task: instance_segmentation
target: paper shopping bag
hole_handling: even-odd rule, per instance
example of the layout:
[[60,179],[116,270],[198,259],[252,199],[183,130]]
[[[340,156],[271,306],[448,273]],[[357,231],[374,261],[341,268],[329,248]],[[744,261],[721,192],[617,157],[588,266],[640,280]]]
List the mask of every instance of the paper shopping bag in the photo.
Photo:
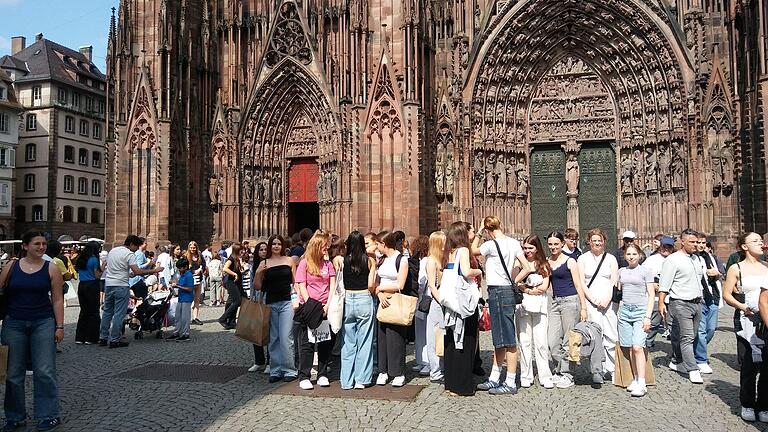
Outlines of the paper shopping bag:
[[[624,351],[617,345],[615,352],[615,371],[613,375],[613,381],[614,385],[626,388],[633,380],[633,376],[629,360],[625,355]],[[655,385],[655,375],[652,362],[647,349],[644,349],[646,361],[646,374],[645,372],[646,385]],[[630,356],[634,358],[634,353],[630,352]]]
[[6,378],[7,374],[8,348],[8,346],[4,345],[0,345],[0,382],[4,382]]
[[269,324],[271,308],[265,304],[247,299],[243,299],[240,307],[240,311],[236,327],[235,335],[258,346],[267,347],[269,342]]

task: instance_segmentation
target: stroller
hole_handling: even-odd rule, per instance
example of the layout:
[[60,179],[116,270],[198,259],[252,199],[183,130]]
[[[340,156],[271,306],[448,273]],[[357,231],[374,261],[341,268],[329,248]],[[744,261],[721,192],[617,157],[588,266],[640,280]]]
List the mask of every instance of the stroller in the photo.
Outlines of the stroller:
[[172,297],[172,292],[168,291],[156,291],[146,296],[140,304],[134,308],[131,314],[126,317],[125,323],[130,329],[135,331],[134,340],[143,339],[144,332],[156,332],[155,336],[159,339],[163,336],[163,327]]

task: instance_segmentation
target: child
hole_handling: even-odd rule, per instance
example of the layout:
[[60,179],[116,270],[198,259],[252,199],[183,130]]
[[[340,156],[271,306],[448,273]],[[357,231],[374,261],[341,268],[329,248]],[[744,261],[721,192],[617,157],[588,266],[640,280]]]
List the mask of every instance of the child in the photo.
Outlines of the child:
[[182,257],[176,262],[176,266],[180,275],[178,282],[171,285],[178,289],[178,300],[175,317],[176,322],[175,331],[168,339],[175,339],[178,341],[188,341],[191,321],[191,310],[194,297],[194,278],[189,262],[186,258]]

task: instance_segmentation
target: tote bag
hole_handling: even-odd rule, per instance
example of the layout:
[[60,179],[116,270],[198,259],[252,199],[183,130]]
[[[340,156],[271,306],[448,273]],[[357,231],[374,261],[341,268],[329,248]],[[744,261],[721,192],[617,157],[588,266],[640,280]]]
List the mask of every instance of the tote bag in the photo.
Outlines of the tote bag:
[[379,305],[376,317],[380,322],[385,323],[404,326],[410,326],[415,315],[418,298],[397,293],[387,293],[388,307],[383,308],[381,304]]
[[345,294],[345,290],[343,280],[343,271],[337,272],[336,281],[335,294],[329,301],[327,316],[330,323],[331,330],[335,333],[339,333],[342,327],[344,314]]
[[242,299],[242,301],[236,327],[235,335],[258,346],[267,347],[269,342],[269,325],[271,309],[267,304],[247,299]]
[[480,295],[479,289],[475,283],[467,281],[464,276],[459,274],[460,268],[460,255],[456,254],[453,268],[445,268],[443,271],[440,287],[441,305],[452,312],[457,313],[463,318],[473,315],[477,307],[479,301]]

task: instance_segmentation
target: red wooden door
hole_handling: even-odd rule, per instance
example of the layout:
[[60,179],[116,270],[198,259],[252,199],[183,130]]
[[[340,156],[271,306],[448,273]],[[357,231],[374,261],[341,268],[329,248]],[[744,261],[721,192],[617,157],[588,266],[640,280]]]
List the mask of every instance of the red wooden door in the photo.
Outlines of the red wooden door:
[[300,159],[292,161],[289,174],[288,195],[288,201],[292,203],[307,202],[317,202],[318,165],[314,159]]

